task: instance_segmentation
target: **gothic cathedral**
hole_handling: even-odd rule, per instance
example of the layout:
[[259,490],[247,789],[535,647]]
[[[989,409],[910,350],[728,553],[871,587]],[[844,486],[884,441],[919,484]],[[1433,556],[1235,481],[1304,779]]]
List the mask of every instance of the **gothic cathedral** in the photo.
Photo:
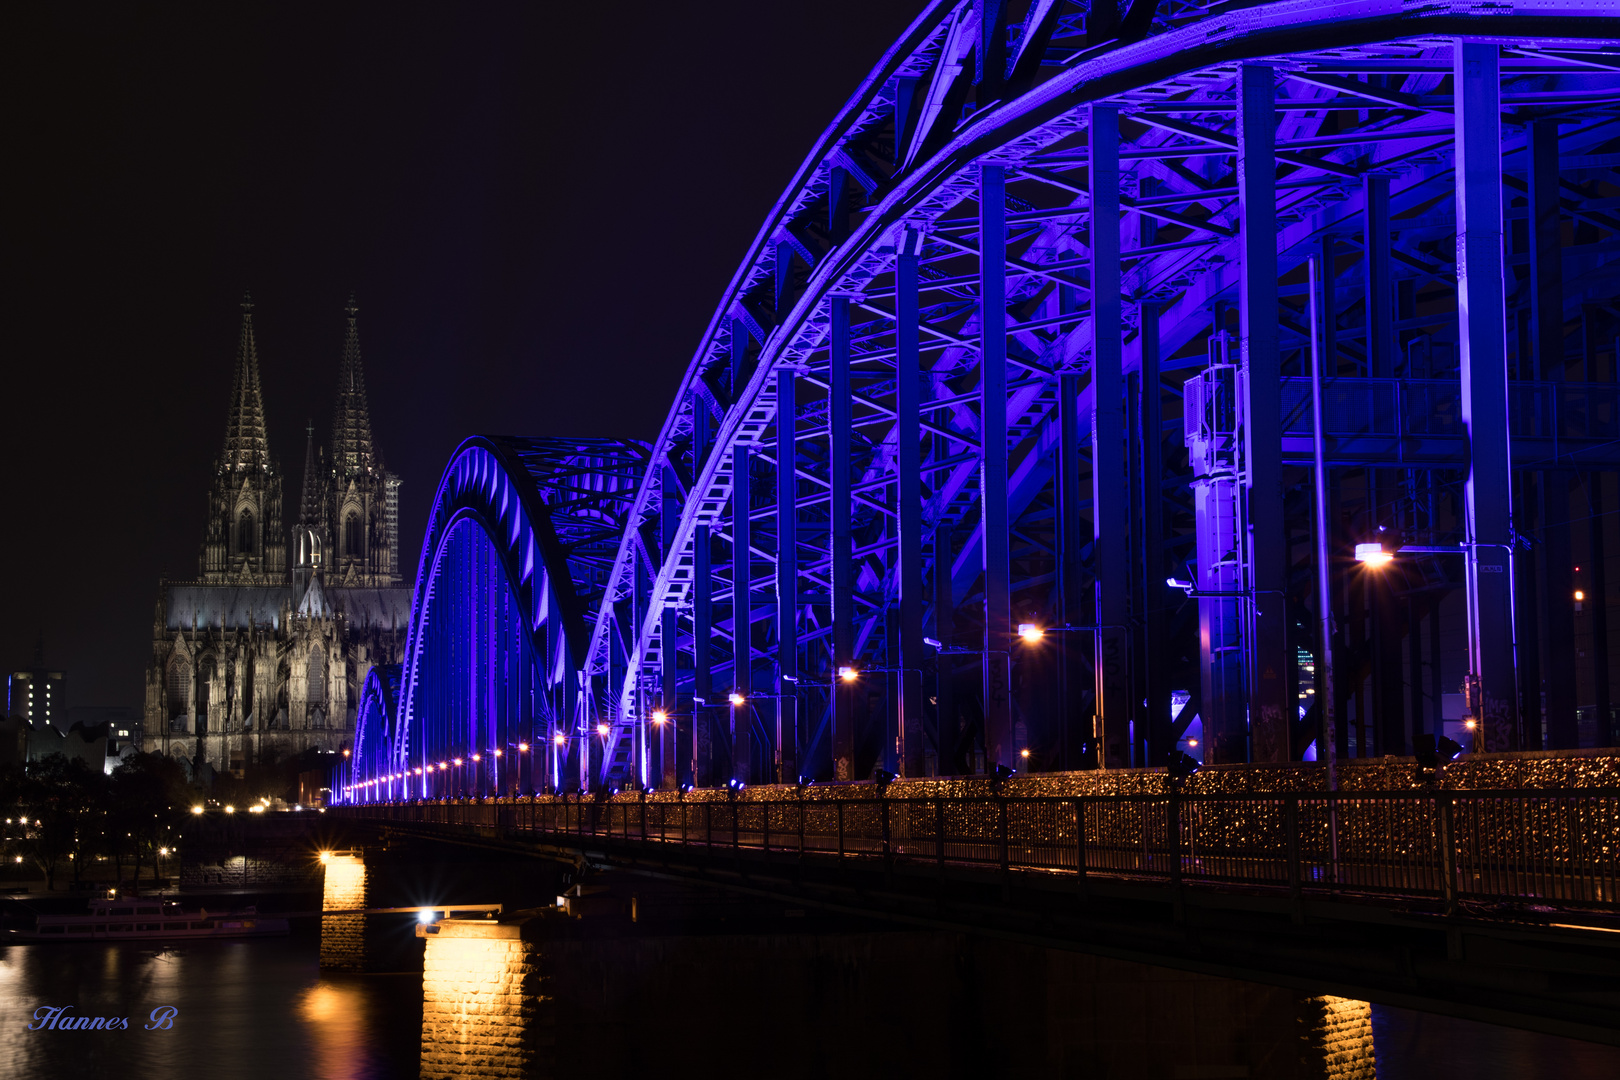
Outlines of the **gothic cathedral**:
[[222,771],[310,751],[338,753],[351,742],[360,694],[372,666],[401,662],[413,594],[403,583],[399,545],[397,477],[387,471],[373,444],[354,305],[350,300],[329,449],[319,450],[309,427],[296,521],[285,526],[282,475],[270,451],[261,390],[251,302],[245,300],[223,451],[216,464],[197,576],[192,582],[160,582],[145,705],[146,747]]

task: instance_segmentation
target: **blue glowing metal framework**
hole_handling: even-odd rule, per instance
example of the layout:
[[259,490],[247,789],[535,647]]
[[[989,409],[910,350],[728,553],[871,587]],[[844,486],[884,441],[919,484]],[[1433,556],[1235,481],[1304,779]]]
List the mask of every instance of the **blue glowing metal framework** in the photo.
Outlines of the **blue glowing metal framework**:
[[[1440,704],[1402,696],[1403,637],[1418,668],[1429,668],[1417,631],[1449,590],[1467,595],[1466,689],[1487,750],[1573,744],[1575,683],[1569,591],[1569,482],[1620,468],[1620,364],[1611,343],[1620,318],[1620,28],[1611,5],[1307,2],[1212,8],[1170,2],[1094,12],[1066,0],[931,3],[873,70],[794,176],[717,307],[656,440],[612,488],[616,543],[578,586],[580,688],[569,735],[602,731],[599,748],[554,775],[590,787],[818,778],[1159,762],[1199,715],[1209,761],[1292,759],[1312,745],[1313,581],[1308,257],[1318,260],[1327,466],[1334,481],[1335,551],[1380,532],[1461,556],[1429,555],[1365,604],[1353,562],[1334,560],[1334,594],[1367,625],[1372,723],[1354,747],[1401,753]],[[419,576],[394,772],[433,729],[415,697],[449,505],[442,489]],[[535,628],[516,522],[482,495],[478,517]],[[482,493],[503,470],[472,457],[446,471],[446,484]],[[1195,604],[1163,584],[1191,575]],[[1173,709],[1173,684],[1195,700]]]

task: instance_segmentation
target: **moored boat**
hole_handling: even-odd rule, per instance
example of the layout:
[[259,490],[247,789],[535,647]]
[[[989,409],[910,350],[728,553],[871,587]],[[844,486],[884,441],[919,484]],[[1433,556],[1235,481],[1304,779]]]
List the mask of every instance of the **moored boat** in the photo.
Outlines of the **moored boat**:
[[153,898],[123,897],[91,900],[89,913],[81,915],[39,915],[35,931],[18,933],[17,937],[33,941],[97,941],[193,939],[279,935],[289,932],[288,919],[260,916],[253,906],[228,912],[184,911],[178,903]]

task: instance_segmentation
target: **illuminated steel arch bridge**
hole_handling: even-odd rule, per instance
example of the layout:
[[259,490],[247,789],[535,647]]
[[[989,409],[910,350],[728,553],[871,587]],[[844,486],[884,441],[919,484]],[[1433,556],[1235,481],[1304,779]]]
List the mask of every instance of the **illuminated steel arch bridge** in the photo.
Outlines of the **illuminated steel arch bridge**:
[[[699,785],[1160,763],[1178,747],[1212,763],[1405,753],[1418,733],[1441,733],[1460,691],[1480,750],[1611,743],[1606,626],[1576,622],[1575,589],[1602,589],[1602,557],[1576,576],[1575,556],[1605,545],[1602,509],[1620,470],[1620,8],[1546,0],[1490,6],[1442,2],[1198,4],[1144,0],[1100,11],[1066,0],[941,2],[927,5],[832,121],[762,226],[698,344],[657,438],[568,455],[566,442],[524,442],[554,470],[540,479],[511,440],[472,440],[447,468],[419,574],[407,661],[387,738],[363,733],[352,785],[360,798],[524,788]],[[1323,735],[1322,595],[1336,619],[1337,726]],[[490,769],[484,754],[559,743],[526,772]],[[1408,552],[1377,573],[1349,558],[1357,542]],[[563,503],[592,523],[577,547],[556,520]],[[1322,417],[1322,470],[1314,468],[1314,399]],[[1577,658],[1578,625],[1599,660]],[[1326,379],[1313,397],[1313,354]]]

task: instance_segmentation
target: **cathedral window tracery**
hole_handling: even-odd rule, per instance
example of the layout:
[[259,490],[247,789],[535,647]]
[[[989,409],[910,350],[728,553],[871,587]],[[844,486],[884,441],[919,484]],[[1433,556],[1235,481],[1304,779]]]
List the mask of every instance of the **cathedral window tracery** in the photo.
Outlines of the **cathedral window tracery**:
[[255,554],[256,547],[255,543],[254,520],[252,512],[244,509],[239,519],[238,526],[238,540],[237,545],[239,553],[250,555]]
[[357,557],[361,555],[363,550],[363,532],[361,524],[361,519],[358,513],[351,511],[346,515],[344,525],[344,540],[345,554],[351,557]]

